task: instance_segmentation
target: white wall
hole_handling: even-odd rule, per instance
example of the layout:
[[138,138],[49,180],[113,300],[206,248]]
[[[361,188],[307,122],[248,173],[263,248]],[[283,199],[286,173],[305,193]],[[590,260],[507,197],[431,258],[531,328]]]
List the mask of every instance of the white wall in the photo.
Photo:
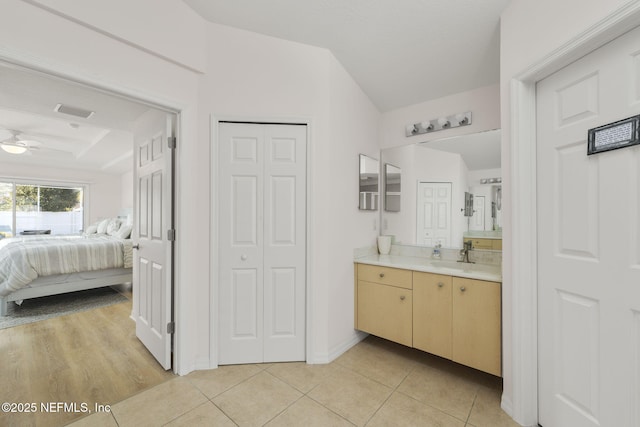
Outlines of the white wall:
[[[470,134],[500,128],[500,86],[496,84],[465,92],[413,105],[384,113],[382,117],[380,140],[381,149],[450,137]],[[472,111],[472,121],[471,125],[410,137],[405,136],[406,125],[466,111]]]
[[[536,415],[522,410],[521,406],[524,402],[516,400],[527,391],[520,388],[521,384],[514,385],[512,380],[520,361],[514,360],[512,356],[519,351],[513,348],[514,343],[512,325],[513,321],[512,300],[512,290],[519,284],[513,282],[512,230],[529,224],[520,224],[518,218],[513,218],[511,212],[512,207],[518,197],[530,197],[525,194],[512,194],[511,180],[516,172],[511,169],[511,112],[514,107],[510,101],[510,85],[513,78],[601,20],[618,9],[638,1],[618,0],[603,1],[595,0],[564,0],[560,2],[551,0],[530,1],[524,0],[513,0],[501,15],[501,76],[500,91],[502,131],[503,210],[503,361],[504,383],[503,403],[508,409],[513,411],[516,421],[531,424]],[[523,337],[526,341],[532,337]]]
[[319,142],[323,147],[325,163],[313,164],[320,174],[317,189],[322,198],[317,203],[323,203],[327,217],[326,223],[317,225],[315,237],[321,239],[326,256],[315,266],[316,276],[322,280],[315,284],[317,290],[327,287],[329,332],[326,361],[335,358],[357,339],[353,326],[354,313],[353,266],[353,249],[375,244],[379,229],[379,211],[362,211],[358,210],[359,178],[358,161],[360,153],[379,159],[378,126],[381,115],[369,99],[337,60],[331,55],[329,59],[330,99],[330,138],[326,141]]
[[133,208],[134,187],[133,176],[133,170],[125,173],[120,176],[120,182],[121,200],[120,204],[122,208]]
[[39,167],[35,168],[21,165],[0,162],[0,178],[15,178],[29,180],[39,180],[54,184],[58,182],[69,182],[85,184],[88,192],[85,196],[85,227],[101,218],[117,216],[121,206],[121,187],[116,175],[68,169],[48,168]]
[[[103,0],[84,0],[79,2],[75,0],[30,0],[57,14],[68,17],[92,28],[96,28],[116,38],[151,52],[161,57],[197,71],[203,71],[206,63],[205,50],[205,23],[192,9],[179,2],[171,0],[109,0],[107,8]],[[149,31],[150,27],[157,31]]]

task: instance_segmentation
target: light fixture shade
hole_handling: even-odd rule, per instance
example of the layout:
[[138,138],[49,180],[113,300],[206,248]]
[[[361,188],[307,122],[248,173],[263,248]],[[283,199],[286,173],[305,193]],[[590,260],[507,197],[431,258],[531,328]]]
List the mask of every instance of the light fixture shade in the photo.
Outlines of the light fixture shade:
[[12,154],[22,154],[26,152],[27,148],[24,146],[17,145],[1,144],[0,147],[6,152]]

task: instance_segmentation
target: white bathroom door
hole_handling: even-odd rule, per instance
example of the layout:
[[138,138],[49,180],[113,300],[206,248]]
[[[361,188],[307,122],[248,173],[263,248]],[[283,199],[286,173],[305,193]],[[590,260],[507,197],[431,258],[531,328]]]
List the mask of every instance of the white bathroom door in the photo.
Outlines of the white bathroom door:
[[543,427],[590,426],[640,426],[640,147],[636,146],[587,156],[587,137],[589,129],[640,114],[640,30],[636,29],[575,62],[543,80],[537,85],[537,112],[538,298],[539,422]]
[[172,214],[173,192],[173,149],[169,147],[168,138],[173,136],[173,127],[174,115],[158,111],[150,111],[137,121],[134,137],[134,221],[133,238],[136,249],[133,254],[133,307],[132,312],[136,325],[136,335],[165,369],[171,369],[172,317],[172,240],[169,234],[173,226]]
[[417,230],[416,243],[420,245],[433,246],[439,242],[443,246],[449,246],[451,242],[451,183],[418,182],[417,213]]
[[485,196],[474,195],[473,202],[474,203],[473,210],[473,215],[469,224],[469,229],[473,231],[485,231]]
[[220,192],[219,205],[219,364],[300,361],[305,360],[306,288],[306,126],[232,123],[219,123],[219,188]]

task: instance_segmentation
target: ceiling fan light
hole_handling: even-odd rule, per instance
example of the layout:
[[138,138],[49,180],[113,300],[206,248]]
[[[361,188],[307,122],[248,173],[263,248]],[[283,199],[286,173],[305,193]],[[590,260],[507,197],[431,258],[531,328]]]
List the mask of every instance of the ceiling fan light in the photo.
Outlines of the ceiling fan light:
[[27,151],[27,147],[18,145],[12,145],[2,144],[0,147],[6,152],[12,154],[22,154],[26,152]]

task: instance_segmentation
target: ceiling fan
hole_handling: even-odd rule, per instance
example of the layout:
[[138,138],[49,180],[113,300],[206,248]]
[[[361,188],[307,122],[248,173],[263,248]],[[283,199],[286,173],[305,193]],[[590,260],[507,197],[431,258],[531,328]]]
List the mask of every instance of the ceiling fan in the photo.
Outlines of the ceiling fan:
[[39,150],[41,143],[37,141],[24,138],[20,132],[13,130],[6,130],[11,133],[10,137],[0,142],[0,147],[6,152],[12,154],[23,154],[25,153],[30,154],[30,152],[35,150]]

